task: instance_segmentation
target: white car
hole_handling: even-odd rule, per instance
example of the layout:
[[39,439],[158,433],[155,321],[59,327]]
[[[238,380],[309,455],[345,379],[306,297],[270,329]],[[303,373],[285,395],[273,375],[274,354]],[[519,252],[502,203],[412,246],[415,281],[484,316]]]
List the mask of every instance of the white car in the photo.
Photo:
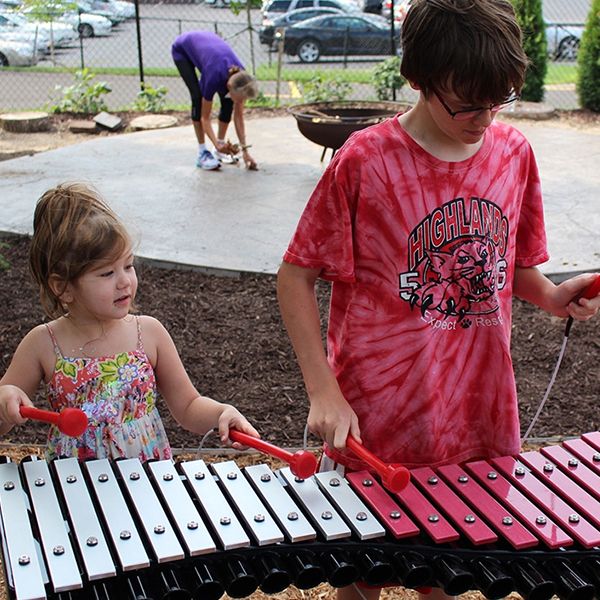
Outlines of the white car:
[[8,23],[8,25],[3,22],[3,15],[0,15],[0,37],[4,40],[8,40],[30,44],[41,55],[48,53],[50,50],[50,42],[43,32],[36,32],[14,27]]
[[546,30],[547,50],[549,55],[555,60],[573,61],[577,59],[578,52],[582,36],[584,29],[584,25],[575,25],[556,23],[546,23]]
[[0,35],[0,67],[15,66],[31,66],[37,64],[38,57],[33,45],[28,42],[5,40]]
[[106,36],[110,35],[112,28],[112,24],[110,20],[102,16],[88,13],[79,13],[71,11],[64,14],[58,20],[72,25],[79,33],[83,38]]
[[34,35],[37,31],[38,36],[48,40],[52,39],[55,47],[65,47],[73,44],[79,37],[73,27],[67,24],[58,22],[52,22],[32,21],[23,15],[12,12],[0,13],[0,26],[12,27],[18,30],[32,32]]

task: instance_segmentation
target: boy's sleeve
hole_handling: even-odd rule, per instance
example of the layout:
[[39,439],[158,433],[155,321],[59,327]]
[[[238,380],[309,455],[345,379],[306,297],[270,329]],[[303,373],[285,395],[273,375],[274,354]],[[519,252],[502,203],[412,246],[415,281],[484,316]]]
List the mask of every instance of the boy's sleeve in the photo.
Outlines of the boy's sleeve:
[[544,220],[541,185],[539,173],[535,158],[531,147],[527,143],[528,160],[523,161],[527,169],[527,182],[524,190],[518,224],[516,240],[516,252],[515,263],[517,267],[527,268],[536,266],[545,262],[549,259]]
[[288,248],[283,257],[284,261],[304,268],[321,269],[320,277],[327,280],[353,282],[355,277],[354,268],[353,225],[359,178],[358,169],[351,175],[352,171],[347,160],[343,160],[338,152],[314,190],[305,208]]

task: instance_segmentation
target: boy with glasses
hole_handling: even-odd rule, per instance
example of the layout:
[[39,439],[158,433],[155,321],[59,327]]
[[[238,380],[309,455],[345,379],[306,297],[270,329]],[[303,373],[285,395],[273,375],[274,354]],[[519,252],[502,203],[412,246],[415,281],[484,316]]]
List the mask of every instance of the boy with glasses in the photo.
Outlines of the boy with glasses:
[[[516,388],[510,354],[511,306],[513,294],[557,316],[588,319],[598,311],[600,299],[572,301],[595,277],[589,273],[555,285],[535,267],[548,259],[539,174],[531,148],[521,133],[508,124],[494,121],[498,111],[518,99],[528,62],[521,45],[521,34],[510,0],[415,0],[402,26],[403,54],[401,72],[420,96],[410,111],[352,135],[328,167],[307,204],[278,274],[278,293],[282,315],[300,364],[310,402],[308,428],[324,440],[326,457],[352,471],[367,467],[345,448],[349,433],[385,462],[434,467],[444,464],[519,453],[520,437]],[[326,354],[322,344],[314,287],[318,277],[332,282]],[[338,592],[339,599],[376,598],[380,591],[352,586]]]

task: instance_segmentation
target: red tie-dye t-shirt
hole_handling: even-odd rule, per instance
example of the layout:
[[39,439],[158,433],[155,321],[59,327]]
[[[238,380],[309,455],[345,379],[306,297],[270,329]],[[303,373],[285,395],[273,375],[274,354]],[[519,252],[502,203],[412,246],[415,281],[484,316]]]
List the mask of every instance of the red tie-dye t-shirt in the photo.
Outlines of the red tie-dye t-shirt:
[[[514,267],[535,267],[548,259],[539,176],[532,150],[522,134],[510,126],[496,121],[487,129],[481,149],[471,158],[457,163],[436,159],[417,144],[395,118],[354,134],[335,156],[311,196],[283,260],[307,268],[321,268],[321,277],[333,281],[328,331],[328,357],[345,397],[358,415],[364,445],[383,460],[409,466],[459,462],[465,459],[517,453],[520,439],[516,389],[510,354],[511,310]],[[330,456],[357,469],[362,465],[329,449]]]

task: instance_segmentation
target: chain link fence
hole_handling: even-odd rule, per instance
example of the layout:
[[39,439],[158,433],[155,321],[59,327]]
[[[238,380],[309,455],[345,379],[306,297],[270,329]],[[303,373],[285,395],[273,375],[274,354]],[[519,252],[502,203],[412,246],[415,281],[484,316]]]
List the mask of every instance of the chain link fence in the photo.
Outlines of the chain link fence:
[[[353,45],[353,33],[347,27],[335,54],[329,56],[322,50],[315,62],[303,62],[297,45],[292,47],[292,42],[270,45],[261,43],[262,14],[260,10],[242,7],[238,15],[222,0],[181,3],[168,2],[154,3],[139,2],[136,20],[134,4],[87,0],[87,5],[80,5],[80,13],[72,23],[80,31],[80,37],[63,46],[56,45],[53,52],[40,56],[36,67],[17,71],[0,68],[0,111],[46,108],[58,99],[64,87],[73,84],[73,69],[87,68],[97,74],[95,80],[106,82],[112,90],[105,98],[110,110],[121,110],[132,106],[142,83],[155,89],[163,85],[167,89],[166,100],[169,106],[184,108],[189,103],[188,91],[178,76],[171,59],[170,46],[175,37],[185,31],[198,29],[215,31],[231,45],[248,70],[258,76],[263,101],[284,104],[302,102],[307,92],[307,82],[316,80],[333,81],[324,92],[334,94],[336,82],[344,82],[343,93],[347,99],[364,100],[377,99],[373,71],[394,51],[389,32],[379,47],[371,38],[367,52],[379,54],[364,55],[364,45],[358,51]],[[577,76],[577,52],[591,0],[544,0],[549,58],[545,102],[557,108],[569,109],[579,107],[575,86]],[[414,96],[407,85],[396,94],[397,101],[413,101]],[[118,4],[128,9],[127,16],[110,13],[109,7]],[[0,0],[0,17],[16,7],[2,4]],[[324,47],[326,35],[316,33],[315,40]],[[0,18],[0,54],[2,50],[3,27]],[[304,60],[314,60],[314,53],[304,55]],[[19,0],[3,0],[14,3]]]

